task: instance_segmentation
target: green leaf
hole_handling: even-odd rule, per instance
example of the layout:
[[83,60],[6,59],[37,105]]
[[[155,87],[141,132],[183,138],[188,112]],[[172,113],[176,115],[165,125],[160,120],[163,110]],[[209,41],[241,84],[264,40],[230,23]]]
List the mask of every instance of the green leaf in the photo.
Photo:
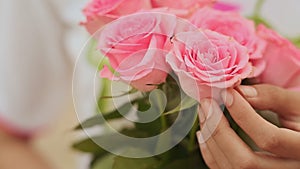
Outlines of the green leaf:
[[[92,169],[122,169],[126,168],[131,169],[158,169],[159,164],[160,166],[160,161],[156,158],[155,157],[143,158],[129,158],[120,156],[116,156],[111,154],[109,155],[108,155],[98,159],[97,160],[92,167]],[[133,148],[130,148],[125,151],[130,153],[131,154],[147,153],[142,150],[141,150]]]
[[[199,147],[196,137],[196,133],[199,129],[199,123],[198,116],[195,116],[195,120],[193,121],[195,121],[193,126],[189,133],[189,141],[188,148],[187,146],[188,151],[192,152],[197,148]],[[198,109],[195,109],[195,111],[198,111]]]
[[166,134],[160,134],[158,138],[158,140],[156,144],[156,148],[155,153],[158,152],[159,152],[166,147],[169,147],[172,143],[172,136],[171,132],[167,132]]
[[[138,101],[135,100],[134,101],[127,103],[124,104],[115,110],[111,112],[102,114],[103,115],[98,114],[86,120],[77,126],[76,125],[75,130],[86,128],[88,128],[92,127],[96,125],[100,125],[104,123],[106,120],[110,120],[114,119],[121,118],[128,113],[131,109],[133,104],[134,104]],[[119,113],[122,112],[122,114]],[[101,117],[102,116],[104,117]]]
[[167,115],[179,112],[179,111],[187,109],[192,107],[196,105],[197,103],[198,105],[198,102],[190,97],[189,96],[185,96],[182,100],[180,104],[177,107],[170,111],[164,113],[164,115]]
[[[167,100],[165,94],[160,90],[156,89],[152,91],[151,92],[149,95],[149,101],[150,105],[151,105],[149,109],[142,111],[138,111],[137,114],[138,117],[140,122],[144,123],[153,121],[159,117],[161,116],[161,115],[165,110],[167,102]],[[148,98],[144,98],[143,101],[144,101]]]
[[198,153],[194,153],[184,158],[179,159],[172,161],[167,165],[163,168],[166,169],[185,169],[183,168],[190,169],[208,169],[208,167],[207,167],[202,159],[201,155],[198,154]]
[[[97,144],[95,143],[111,143],[111,145],[118,145],[114,147],[111,148],[116,149],[122,147],[127,144],[125,141],[119,139],[119,135],[115,133],[111,133],[109,134],[105,134],[97,136],[90,137],[77,142],[78,143],[73,144],[73,148],[74,148],[80,151],[85,152],[91,153],[102,156],[102,155],[107,153],[107,151],[105,150]],[[140,138],[147,137],[147,135],[143,132],[136,129],[125,129],[119,132],[130,137]]]
[[[157,135],[158,134],[161,132],[161,122],[160,118],[158,118],[150,122],[146,123],[141,123],[135,122],[135,128],[140,131],[147,133],[148,137]],[[153,109],[153,105],[150,104],[148,98],[145,98],[138,101],[138,110],[143,112],[137,113],[138,118],[141,119],[145,119],[145,116],[147,116],[147,114],[149,114],[149,109]],[[147,112],[148,110],[148,113]]]
[[163,153],[156,156],[158,158],[161,160],[161,166],[163,166],[167,165],[171,162],[178,159],[186,158],[189,154],[189,153],[185,147],[183,145],[179,144],[175,146],[166,152]]
[[101,156],[107,153],[107,151],[103,149],[98,145],[90,138],[88,138],[83,140],[82,140],[74,144],[73,143],[73,148],[83,152],[91,153],[96,154],[100,156]]
[[158,169],[159,163],[159,162],[155,157],[143,158],[128,158],[117,156],[119,157],[116,157],[114,162],[113,167],[112,169],[125,169],[123,168],[130,169]]
[[148,137],[148,134],[143,131],[141,131],[135,128],[131,128],[133,129],[125,129],[120,132],[121,133],[127,136],[137,138],[144,138]]
[[161,114],[165,109],[167,102],[167,100],[165,94],[160,90],[156,89],[152,91],[151,92],[149,96],[149,101],[150,103],[155,109],[157,111]]
[[97,159],[97,161],[92,165],[91,169],[112,169],[114,162],[115,157],[117,156],[110,154],[108,155],[107,155],[101,158]]
[[168,101],[166,109],[168,111],[173,109],[180,103],[181,99],[182,89],[181,90],[179,85],[178,87],[178,80],[174,79],[170,74],[167,78],[166,82],[162,88],[165,93],[167,97],[167,101]]
[[134,88],[132,88],[132,89],[126,92],[125,92],[122,94],[115,96],[103,96],[99,98],[101,99],[110,99],[120,97],[127,95],[128,95],[138,92],[138,90]]
[[161,131],[161,122],[160,118],[158,118],[151,122],[147,123],[141,123],[135,122],[134,125],[135,123],[135,128],[138,130],[143,132],[147,134],[148,137],[154,136],[160,133]]

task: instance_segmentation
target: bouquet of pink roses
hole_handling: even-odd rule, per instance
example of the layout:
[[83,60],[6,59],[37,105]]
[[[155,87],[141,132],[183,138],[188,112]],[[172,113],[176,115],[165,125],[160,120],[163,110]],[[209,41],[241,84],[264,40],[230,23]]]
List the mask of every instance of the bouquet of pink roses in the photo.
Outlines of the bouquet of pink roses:
[[[82,24],[93,37],[96,47],[91,49],[99,51],[103,57],[97,63],[100,70],[100,76],[110,80],[105,82],[107,90],[111,90],[110,94],[114,93],[111,87],[115,80],[129,85],[127,91],[118,96],[108,96],[107,91],[103,92],[98,101],[98,114],[82,123],[78,128],[86,129],[98,125],[106,126],[107,131],[98,136],[89,138],[75,144],[75,148],[93,154],[94,159],[92,164],[93,168],[104,168],[104,163],[111,168],[115,169],[124,168],[183,168],[207,168],[203,161],[195,137],[195,133],[199,128],[197,120],[197,108],[201,99],[206,98],[214,98],[223,109],[230,121],[232,126],[238,131],[238,127],[226,112],[220,97],[221,91],[228,88],[233,88],[241,84],[267,83],[293,90],[300,90],[300,50],[288,40],[266,26],[261,18],[257,14],[253,19],[248,19],[240,15],[238,6],[213,0],[189,0],[185,1],[157,0],[93,0],[84,8],[84,13],[87,19]],[[118,119],[125,119],[133,124],[119,130],[113,129],[109,124]],[[103,100],[110,103],[111,110],[106,112]],[[217,127],[218,119],[213,126]],[[209,139],[209,135],[203,139]],[[115,101],[121,97],[120,101]]]

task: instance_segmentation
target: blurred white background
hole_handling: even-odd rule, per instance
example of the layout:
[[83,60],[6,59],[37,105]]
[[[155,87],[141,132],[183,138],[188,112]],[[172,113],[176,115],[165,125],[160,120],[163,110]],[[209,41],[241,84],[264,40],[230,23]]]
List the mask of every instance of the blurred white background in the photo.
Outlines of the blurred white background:
[[[263,17],[273,25],[275,29],[281,33],[283,35],[291,37],[296,36],[300,36],[300,23],[298,19],[300,16],[300,1],[298,0],[284,0],[286,1],[278,0],[265,0],[265,4],[263,5],[262,12]],[[228,2],[232,2],[236,3],[241,4],[243,14],[247,16],[251,15],[256,4],[257,0],[224,0],[222,1]]]

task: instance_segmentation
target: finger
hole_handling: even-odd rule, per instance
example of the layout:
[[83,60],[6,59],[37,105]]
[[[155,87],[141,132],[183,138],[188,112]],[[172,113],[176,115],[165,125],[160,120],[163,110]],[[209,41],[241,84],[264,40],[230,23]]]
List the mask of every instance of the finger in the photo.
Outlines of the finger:
[[[211,169],[220,169],[216,161],[212,155],[206,144],[207,143],[199,143],[200,148],[202,156],[207,166]],[[201,134],[200,132],[197,132],[197,137],[199,138]]]
[[280,115],[285,115],[288,113],[291,115],[298,115],[299,117],[300,111],[300,104],[294,104],[296,103],[300,103],[300,93],[298,92],[291,91],[275,86],[263,84],[262,85],[244,86],[238,86],[237,89],[246,99],[254,108],[262,110],[271,110]]
[[291,91],[278,87],[270,85],[265,85],[244,86],[240,86],[236,88],[247,100],[254,108],[262,110],[271,110],[279,115],[279,119],[281,124],[285,127],[293,130],[300,131],[300,104],[294,104],[300,102],[300,93],[298,92]]
[[[196,134],[198,141],[202,156],[207,166],[212,169],[219,169],[218,165],[216,161],[212,155],[205,142],[199,141],[203,139],[201,137],[201,133],[199,130]],[[203,112],[201,107],[199,105],[198,111],[200,127],[202,128],[206,118]]]
[[[299,167],[299,161],[287,159],[279,158],[274,156],[264,155],[254,155],[252,152],[244,143],[234,132],[229,126],[224,116],[223,116],[219,124],[211,138],[207,142],[214,140],[217,145],[217,148],[221,149],[222,153],[224,153],[227,160],[231,162],[231,166],[238,168],[258,168],[267,169],[271,168],[276,169],[286,168],[295,169]],[[215,167],[216,163],[217,163],[213,157],[212,158],[213,154],[209,152],[204,154],[206,154],[205,159],[211,162],[209,166]],[[211,103],[214,104],[214,109],[213,113],[216,113],[216,110],[221,111],[216,103]],[[206,113],[204,114],[211,114],[207,112],[207,107],[203,102],[202,107]],[[208,151],[206,147],[206,151],[202,147],[203,152]],[[201,137],[200,133],[198,133],[198,137]],[[207,120],[209,124],[209,117]]]
[[282,117],[281,116],[279,120],[281,125],[289,129],[290,129],[300,132],[300,120],[295,121],[291,120],[287,120],[286,118]]
[[299,161],[290,159],[276,157],[276,156],[269,155],[261,153],[257,153],[257,156],[260,158],[257,158],[257,163],[259,168],[266,169],[271,169],[269,168],[276,169],[284,169],[282,168],[291,169],[299,169],[300,163]]
[[[232,167],[228,160],[224,154],[214,140],[210,136],[212,135],[211,128],[213,128],[212,131],[216,128],[215,124],[218,125],[219,120],[216,119],[215,116],[209,118],[208,115],[213,113],[215,112],[207,113],[209,112],[204,112],[202,108],[200,106],[199,108],[199,114],[201,131],[197,132],[197,136],[202,154],[204,155],[203,157],[207,165],[211,168],[220,168],[220,169],[224,168],[231,169]],[[209,129],[207,124],[211,124],[215,127],[211,127]],[[206,120],[210,122],[206,124]],[[201,122],[201,118],[202,116],[202,120]],[[204,116],[204,120],[203,122],[203,118]],[[203,136],[206,135],[205,137]]]
[[268,122],[258,115],[248,102],[235,90],[230,89],[222,92],[222,97],[226,106],[230,113],[230,114],[235,121],[253,140],[260,148],[267,151],[282,157],[295,158],[300,159],[300,146],[299,142],[300,138],[300,134],[291,130],[281,129],[272,124]]
[[[213,152],[215,151],[210,148],[215,146],[224,154],[229,163],[231,167],[235,168],[237,165],[241,168],[245,168],[250,167],[255,168],[255,158],[254,154],[250,148],[243,142],[231,128],[227,120],[223,114],[219,106],[215,101],[209,100],[203,100],[201,103],[204,114],[212,114],[212,116],[221,114],[221,120],[216,128],[212,128],[216,130],[211,130],[211,137],[207,140],[207,144],[210,150],[212,155],[218,154],[218,152]],[[209,128],[205,130],[211,129],[211,122],[209,117],[204,124]],[[206,131],[202,133],[207,133]],[[212,111],[212,113],[209,112]]]

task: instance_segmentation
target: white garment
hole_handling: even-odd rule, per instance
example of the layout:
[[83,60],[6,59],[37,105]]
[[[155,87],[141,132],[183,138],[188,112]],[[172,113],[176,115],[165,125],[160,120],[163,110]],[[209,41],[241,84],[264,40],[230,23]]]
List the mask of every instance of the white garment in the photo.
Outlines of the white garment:
[[70,92],[71,66],[69,58],[64,51],[63,40],[63,24],[59,19],[58,14],[50,0],[25,0],[0,0],[0,94],[0,119],[14,127],[14,130],[24,133],[35,131],[46,124],[54,118],[66,100],[66,96],[70,96]]

